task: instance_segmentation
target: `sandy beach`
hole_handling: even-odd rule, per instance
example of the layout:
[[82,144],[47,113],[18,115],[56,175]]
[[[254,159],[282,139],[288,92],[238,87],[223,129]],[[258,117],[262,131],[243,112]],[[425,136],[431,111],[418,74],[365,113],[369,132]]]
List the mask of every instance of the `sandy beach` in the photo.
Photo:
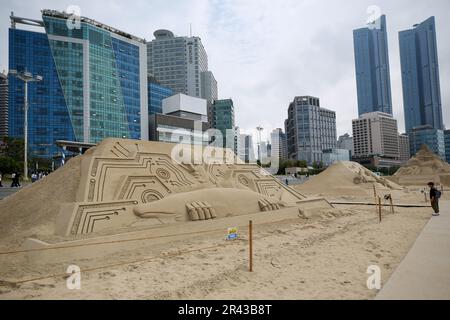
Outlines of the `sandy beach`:
[[[397,208],[396,214],[390,214],[387,208],[383,213],[383,221],[379,223],[374,207],[358,206],[349,208],[341,206],[342,216],[326,215],[309,220],[298,219],[267,225],[255,226],[254,245],[254,273],[248,272],[248,253],[247,230],[239,230],[240,239],[233,242],[225,241],[226,232],[194,237],[188,241],[167,243],[138,250],[125,250],[119,254],[99,259],[72,261],[81,268],[81,290],[68,290],[63,276],[26,283],[15,286],[4,284],[0,287],[0,299],[372,299],[377,295],[377,290],[369,290],[366,285],[368,265],[379,265],[382,271],[382,282],[386,281],[407,253],[430,217],[430,210],[426,208],[409,209]],[[67,265],[54,264],[37,266],[27,265],[17,265],[25,279],[65,273]],[[123,265],[84,272],[82,270],[119,263]],[[162,257],[185,250],[200,250],[169,257]],[[154,258],[155,260],[138,263],[125,262]],[[5,256],[0,256],[4,263]]]

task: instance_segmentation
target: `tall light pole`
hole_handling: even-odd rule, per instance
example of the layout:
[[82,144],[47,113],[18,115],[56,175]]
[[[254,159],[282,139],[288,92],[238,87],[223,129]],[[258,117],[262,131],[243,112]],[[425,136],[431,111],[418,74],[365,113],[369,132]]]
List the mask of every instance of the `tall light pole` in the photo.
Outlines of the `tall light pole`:
[[261,136],[261,132],[265,129],[261,126],[259,126],[256,128],[258,132],[258,155],[259,159],[257,159],[261,162],[259,163],[262,164],[262,160],[261,143],[262,139]]
[[18,71],[13,69],[9,71],[9,75],[13,76],[24,82],[24,175],[23,179],[28,182],[28,157],[27,153],[28,149],[28,110],[29,106],[28,101],[28,82],[38,82],[43,80],[43,77],[39,75],[33,76],[32,73],[25,71],[18,72]]

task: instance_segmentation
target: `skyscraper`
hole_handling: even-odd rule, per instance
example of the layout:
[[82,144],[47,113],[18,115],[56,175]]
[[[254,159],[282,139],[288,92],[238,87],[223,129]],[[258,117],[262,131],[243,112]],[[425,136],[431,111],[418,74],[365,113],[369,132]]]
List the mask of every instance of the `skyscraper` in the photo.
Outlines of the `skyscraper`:
[[290,103],[288,110],[288,118],[285,122],[285,127],[287,139],[288,158],[298,160],[305,160],[310,164],[322,161],[323,150],[336,148],[337,141],[336,124],[336,112],[327,109],[321,108],[319,99],[311,96],[302,96],[300,97],[295,97],[293,102]]
[[282,161],[287,159],[287,142],[286,135],[281,128],[276,128],[278,129],[274,129],[271,133],[271,153],[270,155],[272,159],[279,159],[279,161]]
[[439,72],[435,22],[435,18],[431,17],[425,21],[416,25],[412,29],[399,32],[400,52],[403,90],[403,98],[406,130],[409,134],[414,128],[422,126],[430,125],[433,129],[444,130],[442,111]]
[[392,104],[390,74],[386,20],[386,16],[382,15],[380,18],[367,26],[353,31],[355,60],[357,91],[359,117],[365,113],[378,112],[392,114]]
[[9,102],[8,95],[8,79],[6,74],[0,72],[0,140],[3,138],[8,136],[8,100]]
[[[81,17],[79,27],[71,25],[71,15],[53,10],[42,10],[43,21],[32,21],[35,26],[46,28],[44,33],[16,29],[16,24],[27,22],[26,19],[11,17],[12,26],[9,31],[9,68],[43,76],[43,81],[30,85],[29,136],[30,151],[34,156],[50,158],[58,154],[55,140],[68,140],[89,143],[96,143],[108,137],[114,137],[136,139],[148,139],[148,105],[146,55],[145,41],[90,19]],[[10,137],[23,137],[23,83],[15,78],[9,78],[10,99],[9,110]]]
[[209,113],[209,117],[210,127],[219,130],[222,134],[223,138],[223,142],[222,146],[226,148],[234,149],[234,136],[235,118],[233,99],[225,99],[223,100],[214,100]]
[[[191,96],[207,99],[207,97],[217,91],[217,83],[211,73],[210,76],[204,76],[205,80],[212,80],[202,85],[202,73],[208,72],[208,58],[200,37],[189,37],[175,36],[171,31],[162,29],[154,32],[155,39],[147,43],[147,51],[148,73],[156,78],[162,85],[171,89],[176,93],[182,93]],[[210,88],[204,88],[209,82]]]

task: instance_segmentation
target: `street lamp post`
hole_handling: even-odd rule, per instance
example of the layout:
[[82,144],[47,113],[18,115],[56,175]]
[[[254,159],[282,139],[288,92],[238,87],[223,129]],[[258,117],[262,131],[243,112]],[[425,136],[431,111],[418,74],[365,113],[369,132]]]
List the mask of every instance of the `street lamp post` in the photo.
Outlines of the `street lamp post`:
[[9,75],[13,76],[24,82],[24,180],[28,182],[28,157],[27,153],[28,149],[28,110],[29,106],[28,99],[28,82],[38,82],[43,80],[43,77],[39,75],[34,76],[29,72],[23,71],[25,72],[19,72],[13,69],[9,71]]
[[256,128],[258,132],[258,155],[261,166],[262,164],[262,156],[261,145],[262,143],[261,132],[265,129],[261,126],[259,126]]

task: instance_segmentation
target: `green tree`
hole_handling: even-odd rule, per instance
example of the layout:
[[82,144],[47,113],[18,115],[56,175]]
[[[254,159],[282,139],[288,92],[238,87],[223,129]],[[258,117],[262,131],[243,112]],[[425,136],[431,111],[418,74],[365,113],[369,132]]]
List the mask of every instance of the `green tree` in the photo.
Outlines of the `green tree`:
[[5,157],[9,157],[13,159],[17,162],[23,162],[24,160],[24,141],[23,139],[11,138],[4,138],[3,142],[5,143],[4,155]]
[[20,166],[13,158],[9,157],[0,157],[0,173],[4,174],[7,173],[12,173],[20,170]]

